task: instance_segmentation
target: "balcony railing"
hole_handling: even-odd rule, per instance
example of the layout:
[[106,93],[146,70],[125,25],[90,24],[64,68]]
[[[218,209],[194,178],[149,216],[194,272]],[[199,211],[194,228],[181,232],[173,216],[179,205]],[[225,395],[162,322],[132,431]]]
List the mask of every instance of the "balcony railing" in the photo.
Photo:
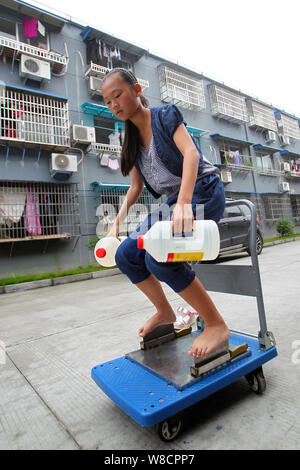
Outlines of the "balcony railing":
[[122,148],[121,146],[108,144],[100,143],[91,143],[87,150],[87,153],[93,154],[97,154],[101,155],[103,153],[107,153],[115,155],[120,157]]
[[0,98],[0,141],[10,144],[14,142],[29,147],[40,145],[47,149],[56,150],[62,150],[67,149],[70,145],[69,115],[67,99],[57,98],[44,94],[38,94],[7,87],[2,88]]
[[68,62],[68,58],[62,54],[52,51],[50,51],[24,43],[2,36],[0,36],[0,50],[3,55],[17,56],[23,53],[27,55],[47,61],[51,63],[53,71],[57,73],[61,72]]
[[252,160],[251,156],[247,155],[236,154],[228,152],[229,153],[226,152],[222,159],[222,164],[225,164],[227,168],[229,168],[233,170],[242,171],[252,171],[253,169]]
[[[85,73],[85,76],[87,77],[94,76],[103,79],[104,77],[111,69],[91,62],[88,67]],[[141,86],[143,91],[148,88],[149,88],[149,81],[137,77],[138,82]]]
[[265,176],[271,176],[276,177],[285,176],[285,172],[283,171],[278,170],[271,168],[258,168],[257,170],[260,175]]

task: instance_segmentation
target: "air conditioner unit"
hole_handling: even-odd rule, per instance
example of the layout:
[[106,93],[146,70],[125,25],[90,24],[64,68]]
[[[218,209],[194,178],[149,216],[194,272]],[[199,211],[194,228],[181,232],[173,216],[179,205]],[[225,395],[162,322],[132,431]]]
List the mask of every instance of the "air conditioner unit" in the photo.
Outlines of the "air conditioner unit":
[[276,133],[273,131],[268,130],[268,131],[265,132],[265,141],[268,142],[275,142],[276,140]]
[[55,171],[60,172],[58,171],[67,172],[77,172],[77,157],[76,155],[68,154],[62,154],[53,153],[51,154],[50,167],[50,171]]
[[279,186],[280,186],[280,190],[283,192],[287,192],[290,191],[290,187],[288,182],[281,182]]
[[88,144],[97,142],[96,141],[95,130],[96,129],[92,127],[88,127],[80,125],[73,125],[73,140],[77,143]]
[[223,183],[231,183],[232,181],[232,175],[230,171],[222,170],[221,173],[221,179]]
[[21,56],[19,68],[19,73],[21,77],[25,77],[33,80],[40,81],[44,79],[51,80],[51,68],[50,63],[33,57],[22,54]]
[[89,93],[92,96],[98,95],[96,96],[102,96],[102,93],[101,88],[103,79],[96,77],[93,76],[89,77],[89,87],[88,85]]
[[289,172],[291,171],[290,166],[290,164],[286,162],[281,162],[280,167],[281,171]]
[[282,146],[289,145],[290,143],[290,138],[287,136],[283,135],[279,135],[279,139],[281,147]]

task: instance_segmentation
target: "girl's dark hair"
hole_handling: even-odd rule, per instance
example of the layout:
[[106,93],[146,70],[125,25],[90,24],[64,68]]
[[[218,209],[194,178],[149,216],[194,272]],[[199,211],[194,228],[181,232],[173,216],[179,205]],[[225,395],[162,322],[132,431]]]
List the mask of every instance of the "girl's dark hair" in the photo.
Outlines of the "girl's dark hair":
[[[123,176],[127,176],[130,172],[140,154],[140,149],[141,143],[138,128],[129,120],[125,120],[125,132],[124,141],[122,146],[121,159],[121,171]],[[126,69],[122,68],[114,68],[107,73],[104,77],[102,85],[106,79],[113,74],[118,73],[120,74],[124,81],[126,81],[129,85],[133,87],[138,81],[132,72]],[[141,95],[140,98],[141,102],[144,107],[149,107],[149,103],[147,99]]]

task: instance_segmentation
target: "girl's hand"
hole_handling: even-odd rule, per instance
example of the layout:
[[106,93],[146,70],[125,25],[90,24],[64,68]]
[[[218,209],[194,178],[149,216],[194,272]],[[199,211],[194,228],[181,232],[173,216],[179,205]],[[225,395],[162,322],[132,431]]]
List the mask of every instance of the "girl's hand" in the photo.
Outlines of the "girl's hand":
[[171,219],[173,223],[172,228],[173,233],[183,233],[192,232],[193,228],[194,217],[191,204],[187,204],[177,203],[174,209]]
[[113,237],[118,239],[119,240],[120,240],[119,235],[119,228],[114,225],[113,226],[107,234],[106,237]]

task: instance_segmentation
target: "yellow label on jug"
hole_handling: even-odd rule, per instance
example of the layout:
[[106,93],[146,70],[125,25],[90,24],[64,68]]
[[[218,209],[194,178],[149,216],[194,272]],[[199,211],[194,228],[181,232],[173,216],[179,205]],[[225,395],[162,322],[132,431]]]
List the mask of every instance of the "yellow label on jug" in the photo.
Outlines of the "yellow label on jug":
[[189,253],[168,253],[167,261],[169,262],[192,261],[200,261],[202,260],[204,256],[204,252],[191,252]]

